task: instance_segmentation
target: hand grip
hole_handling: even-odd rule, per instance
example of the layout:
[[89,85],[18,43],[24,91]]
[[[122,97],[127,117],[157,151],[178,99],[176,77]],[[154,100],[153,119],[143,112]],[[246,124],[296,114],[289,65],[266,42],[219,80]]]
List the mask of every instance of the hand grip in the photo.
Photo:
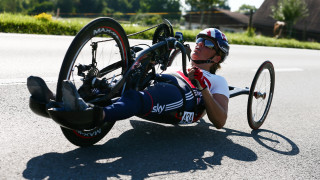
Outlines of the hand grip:
[[191,83],[196,87],[198,87],[198,81],[196,79],[192,79],[194,80],[191,80]]

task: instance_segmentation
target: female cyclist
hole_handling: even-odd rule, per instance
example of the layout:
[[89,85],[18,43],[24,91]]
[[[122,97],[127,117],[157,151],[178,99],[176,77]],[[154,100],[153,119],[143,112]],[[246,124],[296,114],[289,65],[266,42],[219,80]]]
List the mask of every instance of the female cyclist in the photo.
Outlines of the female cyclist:
[[[220,65],[228,55],[229,51],[229,45],[226,37],[221,31],[215,28],[208,28],[200,32],[196,38],[196,46],[191,55],[191,67],[188,71],[188,78],[182,72],[178,72],[170,74],[162,74],[157,76],[154,83],[142,91],[128,90],[118,99],[114,101],[111,105],[101,108],[98,115],[92,118],[95,125],[100,125],[109,121],[115,121],[129,118],[133,116],[137,116],[151,121],[175,124],[186,124],[198,121],[206,112],[209,119],[217,129],[221,128],[225,125],[228,111],[229,93],[228,84],[224,78],[215,74]],[[64,81],[62,90],[64,107],[64,111],[83,111],[91,108],[81,99],[75,86],[69,81]],[[39,79],[33,78],[27,80],[31,84],[41,84]]]

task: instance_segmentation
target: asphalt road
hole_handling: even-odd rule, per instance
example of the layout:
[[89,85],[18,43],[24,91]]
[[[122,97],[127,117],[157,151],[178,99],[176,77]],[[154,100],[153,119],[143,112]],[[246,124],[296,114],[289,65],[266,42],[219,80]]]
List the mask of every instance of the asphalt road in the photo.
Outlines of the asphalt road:
[[[61,36],[21,35],[0,33],[0,179],[210,179],[320,179],[320,173],[320,95],[320,51],[314,50],[231,45],[230,55],[218,73],[226,78],[229,84],[238,87],[249,87],[257,68],[263,61],[268,60],[272,61],[276,70],[276,84],[273,102],[266,121],[260,130],[252,131],[247,123],[246,116],[247,96],[245,95],[230,99],[228,120],[224,128],[220,130],[215,129],[206,117],[199,123],[185,126],[175,126],[152,123],[135,117],[118,122],[104,139],[91,148],[79,148],[66,141],[58,125],[49,119],[40,117],[32,113],[28,106],[29,95],[26,86],[26,78],[30,75],[35,75],[43,77],[54,92],[59,70],[65,53],[73,37]],[[147,41],[132,40],[131,45]]]

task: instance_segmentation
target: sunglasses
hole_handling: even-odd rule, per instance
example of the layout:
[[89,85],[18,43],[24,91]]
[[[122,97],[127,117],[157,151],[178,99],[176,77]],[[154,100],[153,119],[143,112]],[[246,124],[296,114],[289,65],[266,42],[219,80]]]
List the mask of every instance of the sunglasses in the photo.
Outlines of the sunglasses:
[[196,38],[196,44],[200,43],[201,41],[204,45],[204,46],[217,51],[216,47],[212,41],[202,38],[198,38],[197,40]]

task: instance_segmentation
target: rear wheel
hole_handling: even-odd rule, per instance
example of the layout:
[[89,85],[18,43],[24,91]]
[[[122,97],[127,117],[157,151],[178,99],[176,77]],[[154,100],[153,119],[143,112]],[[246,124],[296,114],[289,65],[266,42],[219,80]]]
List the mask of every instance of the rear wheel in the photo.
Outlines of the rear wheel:
[[[122,76],[126,71],[130,64],[129,60],[130,53],[128,39],[123,29],[119,23],[110,18],[101,18],[94,20],[84,27],[76,36],[70,46],[66,54],[60,71],[57,88],[57,101],[62,101],[62,84],[63,80],[69,80],[74,83],[78,90],[84,84],[83,79],[88,77],[105,78],[108,82],[110,87],[122,78]],[[101,127],[96,127],[92,129],[76,130],[72,130],[61,127],[64,136],[73,144],[79,146],[90,146],[101,140],[110,130],[113,126],[114,122],[105,124]],[[99,89],[89,89],[89,94],[99,94]],[[87,101],[88,97],[85,97],[81,97]],[[115,96],[120,95],[116,93]]]
[[268,114],[272,101],[275,83],[275,74],[273,64],[269,61],[265,61],[259,68],[256,73],[254,77],[253,81],[251,85],[248,100],[247,115],[249,126],[253,129],[258,129],[264,122]]

